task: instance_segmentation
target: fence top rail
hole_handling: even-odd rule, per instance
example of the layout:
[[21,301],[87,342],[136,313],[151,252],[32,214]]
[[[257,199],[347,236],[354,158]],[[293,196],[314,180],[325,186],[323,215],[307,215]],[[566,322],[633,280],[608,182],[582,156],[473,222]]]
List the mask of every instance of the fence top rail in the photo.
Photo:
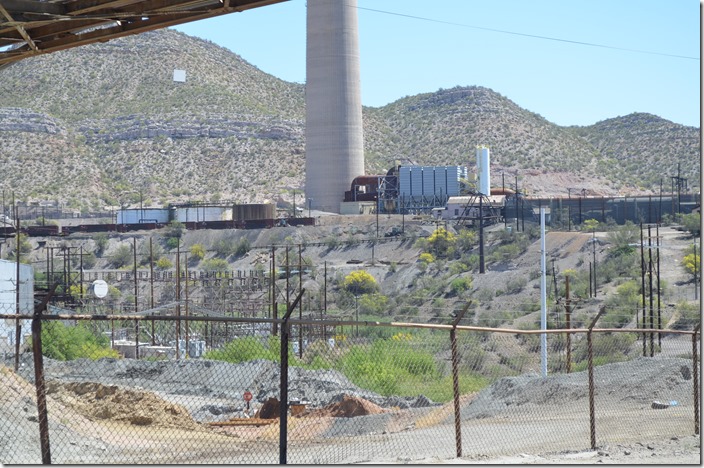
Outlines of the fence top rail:
[[[411,328],[420,328],[451,331],[454,327],[457,330],[497,333],[533,335],[537,334],[586,333],[591,332],[589,328],[553,329],[542,330],[538,329],[528,330],[504,328],[497,328],[461,325],[454,326],[450,324],[430,324],[407,322],[390,322],[368,321],[307,319],[289,318],[288,325],[345,326],[355,326]],[[283,324],[283,319],[243,317],[184,315],[160,315],[118,314],[105,315],[91,314],[42,314],[41,320],[78,320],[87,321],[130,320],[141,321],[145,320],[164,321],[186,321],[193,322],[204,321],[211,322],[258,323]],[[691,330],[659,329],[653,328],[593,328],[591,331],[597,333],[611,332],[620,333],[660,333],[690,335],[696,335],[699,331]],[[31,320],[35,316],[24,314],[0,314],[0,319]]]

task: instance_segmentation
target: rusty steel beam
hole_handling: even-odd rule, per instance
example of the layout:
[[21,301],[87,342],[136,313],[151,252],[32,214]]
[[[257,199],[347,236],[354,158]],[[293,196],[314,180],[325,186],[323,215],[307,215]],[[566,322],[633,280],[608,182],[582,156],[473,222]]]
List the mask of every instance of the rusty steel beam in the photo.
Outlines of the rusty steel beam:
[[[0,16],[9,20],[0,22],[0,47],[6,47],[19,43],[25,44],[13,49],[0,52],[0,67],[25,58],[40,54],[49,53],[153,30],[254,8],[280,3],[287,0],[231,0],[223,2],[216,0],[111,0],[107,1],[93,0],[61,3],[29,2],[21,0],[2,0],[2,6],[8,11]],[[99,28],[85,33],[78,32],[92,27]],[[30,17],[37,17],[36,21],[19,21]],[[114,27],[101,27],[112,22]]]
[[[39,50],[34,42],[22,25],[16,23],[14,27],[15,28],[30,48],[35,51]],[[11,14],[4,8],[2,4],[0,4],[0,13],[6,18],[8,22],[13,23],[15,22]]]

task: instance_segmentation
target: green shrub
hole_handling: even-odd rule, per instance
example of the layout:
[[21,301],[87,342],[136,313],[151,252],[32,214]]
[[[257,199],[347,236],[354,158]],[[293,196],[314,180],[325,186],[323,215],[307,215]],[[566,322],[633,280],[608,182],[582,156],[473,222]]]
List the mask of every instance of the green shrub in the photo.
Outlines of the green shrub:
[[465,252],[471,250],[477,243],[477,235],[476,231],[465,229],[461,229],[458,233],[456,241],[456,246],[457,250],[461,252]]
[[258,338],[249,336],[235,339],[231,341],[221,348],[208,351],[204,354],[204,358],[209,359],[224,361],[232,363],[240,363],[259,359],[263,359],[280,362],[281,343],[279,337],[274,336],[270,336],[266,347]]
[[42,354],[50,358],[64,361],[82,358],[97,359],[104,357],[118,358],[120,353],[110,348],[109,339],[103,335],[96,335],[83,323],[73,326],[67,326],[58,321],[47,321],[42,324]]
[[179,244],[185,230],[184,224],[178,221],[171,221],[166,229],[165,238],[166,236],[166,244],[169,249],[175,249]]
[[639,239],[640,232],[639,227],[630,221],[627,221],[624,225],[618,226],[607,233],[607,241],[612,244],[612,252],[617,255],[633,253],[636,248],[630,244],[636,243]]
[[108,244],[109,239],[107,234],[103,233],[97,233],[93,238],[95,245],[95,255],[98,257],[102,257]]
[[[592,348],[594,358],[604,358],[599,362],[619,362],[627,359],[633,345],[639,336],[634,333],[611,333],[605,332],[603,333],[593,333],[592,337],[593,344]],[[573,355],[576,362],[585,361],[588,357],[587,338],[581,340],[575,345]]]
[[173,267],[173,263],[167,258],[166,257],[162,257],[157,260],[156,265],[156,266],[158,270],[164,270],[169,269]]
[[478,300],[482,303],[487,303],[493,301],[495,292],[491,289],[486,288],[482,288],[477,291],[475,295]]
[[424,252],[419,255],[419,261],[426,264],[426,265],[435,261],[435,260],[434,256],[430,253]]
[[600,325],[605,328],[621,328],[629,323],[640,307],[642,301],[640,291],[640,286],[634,279],[623,283],[617,287],[616,294],[610,295],[605,302],[607,312],[600,320]]
[[516,294],[520,292],[524,289],[527,284],[527,280],[522,277],[517,277],[508,280],[506,284],[506,292],[509,294]]
[[202,260],[205,258],[206,252],[204,246],[201,244],[195,244],[191,246],[190,251],[191,257],[198,260]]
[[386,312],[388,303],[388,297],[380,294],[366,294],[358,297],[358,305],[360,314],[365,314],[377,316],[382,315]]
[[469,290],[472,285],[472,279],[466,276],[464,277],[459,277],[452,280],[450,285],[450,289],[453,295],[459,295],[465,291]]
[[340,368],[351,381],[358,385],[386,396],[393,395],[399,395],[401,390],[401,382],[412,381],[422,382],[426,379],[433,380],[439,377],[435,361],[431,354],[414,348],[408,341],[384,340],[377,340],[370,346],[354,346],[341,359]]
[[118,268],[122,268],[132,264],[134,257],[131,246],[127,244],[122,244],[114,252],[111,257],[111,263],[114,267]]
[[454,254],[456,241],[456,236],[443,228],[438,228],[427,238],[427,250],[434,253],[438,257],[449,257]]
[[678,330],[692,329],[695,326],[701,321],[701,317],[699,308],[696,304],[692,304],[684,301],[682,301],[677,304],[677,318],[671,326],[671,328]]
[[[96,265],[97,261],[96,255],[91,252],[89,252],[82,255],[82,267],[85,269],[91,269]],[[79,260],[79,264],[80,266],[80,262]]]
[[226,257],[232,254],[232,244],[231,240],[227,239],[218,239],[213,245],[213,249],[219,257]]
[[180,238],[174,237],[171,237],[167,238],[166,243],[167,248],[171,249],[171,250],[175,249],[179,246],[180,240]]
[[364,270],[358,270],[352,272],[345,277],[342,283],[342,288],[346,291],[354,295],[369,294],[373,293],[379,290],[379,287],[374,277]]
[[226,260],[218,258],[211,258],[204,261],[201,265],[201,269],[208,271],[227,271],[229,267],[229,263]]
[[251,250],[251,246],[249,241],[246,237],[242,237],[236,244],[234,252],[235,256],[241,256],[247,253]]
[[677,215],[678,222],[682,223],[683,227],[688,231],[694,236],[699,236],[701,231],[701,214],[697,212],[693,213]]

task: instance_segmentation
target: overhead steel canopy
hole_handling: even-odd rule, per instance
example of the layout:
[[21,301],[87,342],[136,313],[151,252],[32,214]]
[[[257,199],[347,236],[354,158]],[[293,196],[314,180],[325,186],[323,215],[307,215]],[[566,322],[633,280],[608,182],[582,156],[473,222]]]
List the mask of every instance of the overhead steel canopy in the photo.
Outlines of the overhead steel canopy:
[[97,42],[104,42],[111,39],[188,22],[282,2],[287,0],[0,0],[0,68],[10,63],[32,56]]

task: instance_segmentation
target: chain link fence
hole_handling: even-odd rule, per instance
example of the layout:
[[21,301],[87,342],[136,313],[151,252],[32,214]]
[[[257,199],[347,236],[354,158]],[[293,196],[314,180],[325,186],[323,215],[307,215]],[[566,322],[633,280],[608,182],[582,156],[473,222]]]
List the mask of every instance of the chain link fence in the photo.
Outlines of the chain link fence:
[[[18,359],[8,350],[0,367],[0,462],[10,464],[93,464],[272,463],[318,464],[424,460],[469,457],[476,459],[521,453],[549,453],[593,449],[601,445],[699,434],[699,335],[696,331],[621,329],[514,330],[479,327],[298,319],[289,315],[296,307],[295,301],[281,319],[173,315],[174,308],[157,315],[48,315],[31,321],[33,334]],[[17,316],[5,313],[0,319],[15,325]],[[308,329],[300,348],[298,338],[302,328]],[[58,347],[63,339],[75,346]]]

